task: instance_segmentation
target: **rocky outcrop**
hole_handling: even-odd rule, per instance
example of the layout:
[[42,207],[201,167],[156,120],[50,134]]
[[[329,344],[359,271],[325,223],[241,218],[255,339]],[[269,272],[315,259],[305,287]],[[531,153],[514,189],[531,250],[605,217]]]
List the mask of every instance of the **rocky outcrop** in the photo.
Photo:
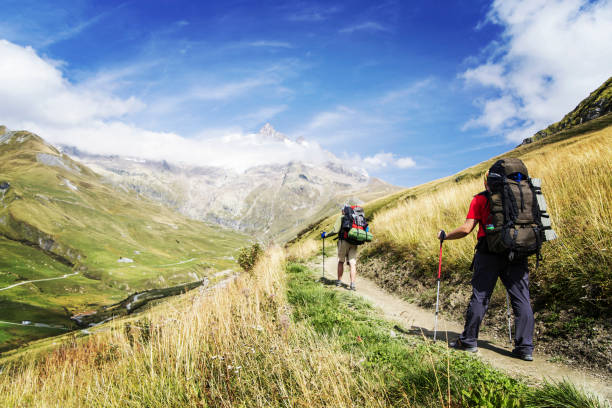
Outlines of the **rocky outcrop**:
[[259,136],[264,139],[268,139],[268,140],[284,142],[289,140],[289,138],[285,135],[275,130],[270,124],[271,123],[266,123],[259,132]]
[[523,140],[522,145],[528,144],[562,131],[567,130],[605,116],[612,113],[612,76],[608,80],[586,98],[573,110],[569,113],[560,121],[551,125],[545,129],[538,132],[531,137]]
[[55,167],[59,167],[73,173],[80,173],[81,171],[79,167],[67,160],[64,160],[61,156],[43,153],[38,153],[36,156],[37,161],[45,165]]

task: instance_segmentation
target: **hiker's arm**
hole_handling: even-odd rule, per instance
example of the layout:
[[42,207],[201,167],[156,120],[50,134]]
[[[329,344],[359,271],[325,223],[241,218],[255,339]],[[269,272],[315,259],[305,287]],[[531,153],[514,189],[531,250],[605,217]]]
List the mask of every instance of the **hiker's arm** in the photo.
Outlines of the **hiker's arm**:
[[[446,234],[444,240],[448,240],[459,239],[464,237],[468,235],[474,229],[478,222],[477,220],[473,219],[466,219],[463,225],[458,227],[452,231]],[[438,234],[438,239],[440,239],[440,231]]]
[[342,216],[341,216],[339,217],[338,217],[334,226],[333,230],[325,235],[326,238],[332,236],[333,236],[339,233],[342,223]]

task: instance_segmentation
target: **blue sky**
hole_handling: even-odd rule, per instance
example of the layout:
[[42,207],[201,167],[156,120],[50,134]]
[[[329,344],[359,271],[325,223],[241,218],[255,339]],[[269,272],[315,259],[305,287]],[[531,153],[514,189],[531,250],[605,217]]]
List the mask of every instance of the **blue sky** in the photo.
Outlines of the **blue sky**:
[[[510,149],[534,132],[559,119],[612,74],[612,48],[605,39],[612,38],[612,2],[571,0],[491,1],[341,1],[337,2],[227,1],[12,1],[0,0],[0,124],[34,131],[52,142],[73,144],[93,152],[116,153],[241,168],[254,164],[295,159],[315,161],[333,156],[366,168],[370,174],[399,185],[411,186],[450,174]],[[252,134],[268,122],[291,139],[303,137],[309,146],[254,145]]]

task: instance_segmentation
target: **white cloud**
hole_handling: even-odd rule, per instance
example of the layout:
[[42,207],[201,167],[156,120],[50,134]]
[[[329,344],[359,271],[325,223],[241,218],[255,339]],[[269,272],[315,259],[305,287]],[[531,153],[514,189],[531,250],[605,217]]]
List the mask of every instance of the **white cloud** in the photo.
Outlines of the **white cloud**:
[[369,156],[359,160],[359,162],[363,164],[366,169],[376,171],[385,168],[389,168],[393,167],[401,169],[404,169],[416,167],[416,162],[412,158],[408,157],[399,157],[391,153],[381,152],[373,156]]
[[473,69],[469,69],[461,75],[469,83],[477,83],[485,86],[489,86],[501,89],[503,89],[505,84],[503,76],[503,67],[498,64],[486,63],[488,64],[481,65]]
[[3,119],[18,124],[27,121],[57,126],[70,126],[97,120],[118,117],[141,110],[145,106],[141,101],[133,97],[122,99],[86,86],[75,86],[68,82],[63,76],[57,65],[38,56],[32,48],[19,46],[0,39],[0,110]]
[[[101,72],[99,76],[77,83],[70,82],[62,72],[63,64],[44,59],[29,47],[22,47],[0,39],[0,123],[12,129],[26,129],[34,132],[52,143],[71,145],[85,151],[101,154],[112,154],[200,165],[212,165],[241,170],[257,165],[302,161],[316,164],[339,159],[318,143],[344,143],[348,140],[354,141],[380,134],[387,122],[363,109],[354,109],[340,104],[335,109],[314,115],[302,133],[294,133],[292,137],[304,136],[308,142],[298,143],[292,140],[278,141],[263,138],[247,133],[239,127],[201,131],[197,138],[186,138],[174,132],[160,132],[142,128],[130,122],[130,118],[146,109],[147,114],[161,111],[158,99],[149,101],[147,105],[136,97],[118,97],[113,93],[120,88],[115,85],[129,80],[133,73],[130,69]],[[186,95],[163,98],[171,106],[189,99],[212,100],[223,100],[241,95],[251,89],[270,82],[276,84],[279,79],[258,75],[238,82],[213,86],[202,85]],[[413,159],[384,152],[357,160],[369,169],[398,168],[410,168],[416,165]],[[246,119],[262,122],[287,109],[287,105],[270,105],[245,115]]]
[[412,168],[416,167],[416,163],[412,158],[408,157],[402,157],[404,158],[399,158],[395,161],[395,165],[399,168],[401,169]]
[[495,0],[488,15],[488,21],[502,26],[504,30],[501,41],[496,51],[491,51],[490,60],[461,74],[468,84],[477,84],[494,89],[497,95],[486,99],[482,105],[482,115],[467,122],[466,127],[483,126],[494,132],[501,132],[509,140],[518,141],[559,120],[585,97],[610,77],[612,64],[612,48],[609,43],[612,36],[612,1],[606,0],[593,1],[581,0]]
[[390,30],[389,28],[379,23],[370,21],[350,26],[339,30],[339,33],[348,34],[353,33],[357,31],[368,31],[372,32],[374,31],[389,32]]
[[514,100],[511,96],[506,95],[499,98],[485,101],[483,107],[483,113],[480,117],[468,121],[463,129],[467,129],[481,126],[489,128],[491,131],[496,132],[503,131],[512,126],[520,112],[520,110]]
[[144,130],[120,122],[102,123],[98,122],[85,128],[75,128],[65,129],[54,138],[54,143],[75,145],[81,150],[103,154],[115,154],[159,161],[164,160],[194,165],[217,166],[242,171],[254,166],[275,163],[283,164],[292,161],[302,161],[315,164],[339,160],[332,154],[324,150],[315,142],[301,144],[291,140],[283,142],[265,139],[256,134],[246,134],[237,129],[214,130],[203,133],[203,138],[197,139],[185,138],[173,133],[163,133]]
[[[41,58],[32,48],[19,46],[0,39],[0,116],[2,123],[12,129],[25,129],[35,132],[51,143],[72,145],[84,151],[101,154],[115,154],[155,160],[165,160],[190,164],[219,166],[241,170],[257,165],[286,162],[296,160],[318,163],[338,160],[334,155],[326,151],[316,142],[300,143],[288,140],[283,142],[263,139],[254,134],[244,134],[240,128],[203,132],[199,138],[190,139],[171,132],[157,132],[141,128],[128,122],[126,117],[144,108],[144,103],[134,97],[118,98],[111,93],[115,87],[111,86],[114,78],[124,78],[122,74],[104,74],[99,80],[93,79],[78,85],[73,84],[65,78],[58,64]],[[265,79],[248,79],[241,82],[194,90],[188,97],[204,99],[222,99],[237,95],[251,88],[266,83]],[[252,114],[253,118],[268,118],[286,109],[286,105],[266,107]],[[96,90],[101,83],[108,84],[105,91]]]

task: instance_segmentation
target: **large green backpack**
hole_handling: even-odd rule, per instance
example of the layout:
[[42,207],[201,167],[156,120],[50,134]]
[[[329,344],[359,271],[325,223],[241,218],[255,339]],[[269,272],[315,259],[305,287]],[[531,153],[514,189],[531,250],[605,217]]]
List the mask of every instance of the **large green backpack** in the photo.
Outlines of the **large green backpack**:
[[556,235],[552,229],[544,198],[541,189],[541,180],[529,178],[528,171],[522,160],[515,158],[498,159],[489,170],[487,181],[490,191],[484,192],[488,199],[490,208],[490,215],[485,226],[486,241],[489,252],[509,255],[509,259],[537,254],[538,262],[541,258],[540,252],[543,241],[555,239]]
[[360,245],[367,242],[371,242],[373,237],[370,232],[363,208],[359,206],[356,205],[352,206],[345,206],[343,210],[343,215],[340,234],[339,233],[339,238],[348,242],[354,245]]

